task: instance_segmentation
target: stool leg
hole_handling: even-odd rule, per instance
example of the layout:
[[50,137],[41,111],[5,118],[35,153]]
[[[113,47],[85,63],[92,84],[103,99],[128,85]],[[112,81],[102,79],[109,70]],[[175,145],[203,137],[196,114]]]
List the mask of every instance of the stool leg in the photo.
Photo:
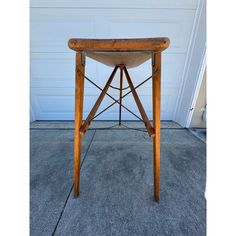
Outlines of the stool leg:
[[155,132],[155,136],[153,140],[153,153],[154,181],[154,200],[159,202],[160,194],[159,186],[160,182],[160,108],[161,102],[160,104],[161,95],[160,97],[161,89],[161,73],[158,73],[154,74],[157,70],[161,72],[161,54],[159,51],[158,53],[154,53],[153,62],[152,72],[154,76],[153,75],[152,82],[152,86],[153,106],[153,127]]
[[123,81],[123,69],[124,65],[120,65],[120,96],[119,100],[120,98],[119,111],[119,127],[121,124],[121,119],[122,105],[122,95]]
[[83,105],[84,85],[84,77],[77,71],[79,70],[84,74],[85,67],[84,66],[82,62],[82,53],[76,53],[76,66],[75,87],[75,119],[74,140],[74,196],[75,198],[79,196],[79,192],[80,172],[80,160],[82,144],[82,138],[79,132],[79,130],[82,124]]

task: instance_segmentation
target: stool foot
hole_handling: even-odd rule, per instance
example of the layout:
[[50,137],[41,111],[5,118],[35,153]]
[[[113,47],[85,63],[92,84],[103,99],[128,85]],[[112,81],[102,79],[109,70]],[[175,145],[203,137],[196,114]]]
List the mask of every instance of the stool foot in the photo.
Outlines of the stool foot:
[[74,198],[78,198],[79,196],[79,190],[75,188],[74,189]]
[[158,193],[155,194],[154,192],[154,201],[158,203],[159,203],[159,198],[160,200],[159,195]]

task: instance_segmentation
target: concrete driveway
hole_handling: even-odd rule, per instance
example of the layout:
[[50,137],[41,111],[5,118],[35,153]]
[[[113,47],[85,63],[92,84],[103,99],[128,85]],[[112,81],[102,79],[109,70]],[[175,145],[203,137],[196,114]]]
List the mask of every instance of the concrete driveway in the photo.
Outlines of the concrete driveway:
[[[116,127],[112,130],[102,128],[112,126],[115,122],[94,122],[91,128],[84,137],[81,167],[80,198],[73,199],[73,122],[31,122],[30,175],[30,228],[32,236],[61,235],[95,236],[106,235],[120,235],[124,236],[139,235],[153,235],[198,236],[206,234],[206,201],[204,196],[206,177],[206,144],[186,129],[173,122],[161,122],[161,190],[159,203],[153,202],[153,184],[152,141],[146,132]],[[124,122],[127,126],[135,128],[143,128],[139,122]]]

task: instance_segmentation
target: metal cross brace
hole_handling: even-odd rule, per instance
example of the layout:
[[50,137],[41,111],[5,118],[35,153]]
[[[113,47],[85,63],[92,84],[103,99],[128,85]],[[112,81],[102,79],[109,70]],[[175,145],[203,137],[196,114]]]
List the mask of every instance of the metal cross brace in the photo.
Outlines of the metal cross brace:
[[[114,87],[110,85],[118,68],[118,66],[115,67],[106,85],[103,89],[86,76],[79,70],[77,70],[81,75],[96,87],[100,90],[102,91],[98,99],[86,120],[80,129],[80,133],[83,135],[86,131],[91,121],[100,115],[115,104],[117,103],[120,105],[119,124],[120,126],[121,124],[121,107],[125,108],[126,110],[135,116],[135,117],[144,122],[145,125],[149,134],[152,138],[156,135],[155,134],[151,125],[144,110],[135,90],[142,85],[152,78],[157,73],[159,73],[159,71],[155,71],[152,75],[142,82],[136,86],[134,87],[131,81],[130,77],[126,68],[124,65],[120,65],[121,73],[122,73],[124,68],[124,70],[129,86],[124,89],[129,88],[130,86],[131,90],[122,96],[122,94],[120,91],[120,98],[116,99],[108,93],[107,94],[108,87]],[[141,115],[143,119],[142,119],[121,103],[122,99],[128,95],[128,94],[133,93],[133,95],[138,106]],[[104,96],[105,95],[106,95],[110,97],[114,102],[104,109],[99,113],[95,116],[95,114]],[[118,90],[123,91],[122,87],[121,86]]]

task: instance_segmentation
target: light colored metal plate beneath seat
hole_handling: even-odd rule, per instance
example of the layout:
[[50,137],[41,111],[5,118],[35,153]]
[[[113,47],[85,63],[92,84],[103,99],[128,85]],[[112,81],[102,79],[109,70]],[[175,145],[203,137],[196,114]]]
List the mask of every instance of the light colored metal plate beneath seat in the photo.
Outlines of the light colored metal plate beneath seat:
[[136,67],[140,65],[151,58],[152,56],[151,52],[93,52],[89,51],[91,52],[86,52],[85,55],[108,66],[114,67],[116,65],[124,64],[128,68]]

